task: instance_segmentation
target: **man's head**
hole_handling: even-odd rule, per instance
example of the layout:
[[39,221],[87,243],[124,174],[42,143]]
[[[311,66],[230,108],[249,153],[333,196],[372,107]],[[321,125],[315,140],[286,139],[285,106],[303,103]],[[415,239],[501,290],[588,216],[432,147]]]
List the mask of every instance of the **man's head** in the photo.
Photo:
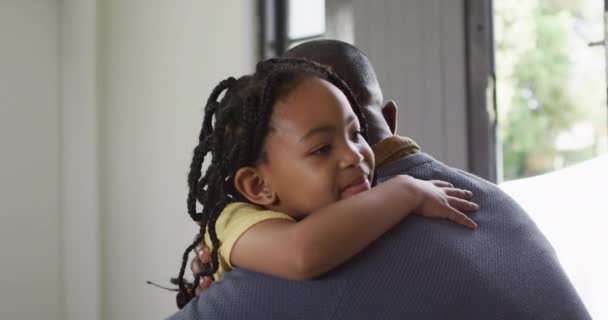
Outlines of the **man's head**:
[[374,69],[366,55],[355,47],[347,43],[335,40],[315,40],[300,44],[285,53],[285,57],[296,58],[305,58],[327,66],[340,77],[344,80],[353,92],[357,101],[364,111],[368,127],[368,142],[373,144],[393,134],[396,126],[396,116],[397,108],[393,100],[383,104],[383,96]]

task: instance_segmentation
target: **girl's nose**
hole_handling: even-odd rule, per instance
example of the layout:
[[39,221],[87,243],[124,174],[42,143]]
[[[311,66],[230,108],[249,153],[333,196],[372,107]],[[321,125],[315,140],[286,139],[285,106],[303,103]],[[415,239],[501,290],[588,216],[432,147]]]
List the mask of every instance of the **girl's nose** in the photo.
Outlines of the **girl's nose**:
[[344,151],[341,162],[341,168],[346,168],[359,165],[364,159],[364,157],[357,147],[350,144],[347,144],[344,149]]

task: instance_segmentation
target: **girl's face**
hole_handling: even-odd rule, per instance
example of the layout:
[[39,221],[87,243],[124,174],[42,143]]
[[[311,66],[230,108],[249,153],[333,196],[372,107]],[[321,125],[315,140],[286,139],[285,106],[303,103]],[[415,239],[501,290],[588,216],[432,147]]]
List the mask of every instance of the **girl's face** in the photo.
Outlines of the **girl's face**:
[[312,76],[300,82],[285,98],[276,101],[271,118],[271,130],[266,138],[265,147],[266,160],[256,166],[264,173],[264,178],[278,200],[270,208],[299,218],[336,201],[369,189],[374,169],[374,157],[370,147],[360,134],[360,124],[345,95],[337,88],[327,81]]

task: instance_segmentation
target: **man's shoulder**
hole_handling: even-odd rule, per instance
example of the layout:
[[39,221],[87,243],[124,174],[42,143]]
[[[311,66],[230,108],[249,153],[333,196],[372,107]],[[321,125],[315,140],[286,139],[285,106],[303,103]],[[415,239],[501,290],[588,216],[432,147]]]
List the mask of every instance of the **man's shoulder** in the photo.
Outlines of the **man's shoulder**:
[[378,179],[384,179],[389,178],[396,175],[403,174],[409,170],[415,167],[423,164],[438,161],[429,155],[425,153],[419,152],[398,159],[385,164],[377,168]]
[[[416,277],[392,277],[384,286],[385,291],[396,283],[403,287],[416,288],[408,302],[393,301],[386,297],[382,303],[394,311],[405,306],[402,310],[412,315],[412,306],[421,311],[420,317],[445,318],[448,313],[457,318],[548,319],[552,311],[562,314],[554,319],[589,319],[585,308],[560,266],[554,251],[546,239],[525,211],[511,198],[493,183],[460,169],[453,168],[424,153],[416,153],[384,165],[378,171],[379,181],[387,180],[396,175],[405,174],[424,180],[443,180],[451,183],[456,187],[473,191],[473,201],[481,206],[480,211],[468,214],[480,225],[476,231],[467,230],[444,220],[425,219],[417,216],[409,217],[376,243],[374,250],[368,250],[366,256],[383,266],[383,278],[392,274],[415,274]],[[449,287],[450,297],[447,301],[431,303],[434,295]],[[373,285],[361,280],[356,284],[360,290],[363,285],[377,286],[381,279],[373,279]],[[382,256],[387,252],[392,252],[391,265]],[[394,294],[402,297],[410,292],[401,292],[396,288]],[[419,274],[417,270],[430,270],[433,275]],[[356,278],[363,279],[363,271]],[[564,301],[571,301],[567,308]]]
[[447,165],[428,154],[423,152],[417,152],[386,164],[378,168],[377,172],[379,180],[382,181],[389,179],[397,175],[404,174],[415,176],[419,176],[423,175],[435,179],[452,179],[457,178],[471,181],[479,184],[496,186],[495,184],[462,169],[452,167]]

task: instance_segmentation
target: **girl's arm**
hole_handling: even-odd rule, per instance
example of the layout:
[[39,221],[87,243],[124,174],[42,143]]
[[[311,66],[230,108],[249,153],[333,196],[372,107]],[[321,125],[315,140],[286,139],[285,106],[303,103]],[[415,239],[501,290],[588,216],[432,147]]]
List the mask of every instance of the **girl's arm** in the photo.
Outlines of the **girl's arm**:
[[430,182],[420,180],[407,176],[398,176],[378,186],[327,206],[297,222],[278,219],[263,221],[250,228],[237,240],[232,249],[230,258],[233,265],[258,272],[293,280],[303,280],[316,277],[336,267],[358,253],[415,210],[425,216],[449,219],[472,228],[476,227],[475,223],[458,210],[477,210],[477,205],[462,199],[470,198],[470,192],[454,188],[448,183],[436,181]]

